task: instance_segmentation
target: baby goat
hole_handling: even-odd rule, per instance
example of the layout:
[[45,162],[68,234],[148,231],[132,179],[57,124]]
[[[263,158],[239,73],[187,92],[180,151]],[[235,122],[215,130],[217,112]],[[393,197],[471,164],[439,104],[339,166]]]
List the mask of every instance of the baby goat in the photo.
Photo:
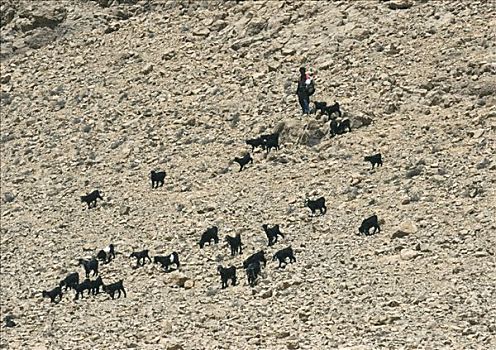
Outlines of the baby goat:
[[243,268],[247,269],[250,264],[254,262],[259,262],[257,263],[263,262],[265,268],[267,262],[265,257],[264,255],[264,251],[262,250],[258,252],[253,254],[246,259],[243,263]]
[[91,207],[96,207],[97,203],[97,199],[99,199],[103,200],[98,190],[94,190],[94,191],[84,196],[81,196],[81,202],[86,202],[88,205],[88,209],[93,208]]
[[248,284],[252,287],[254,287],[258,276],[261,272],[261,268],[259,260],[254,262],[250,263],[246,268],[246,272],[248,281]]
[[110,262],[111,260],[115,258],[115,254],[114,245],[112,244],[108,244],[110,245],[106,247],[98,252],[96,258],[106,264]]
[[164,185],[164,181],[166,174],[164,171],[159,172],[151,171],[150,175],[152,183],[152,189],[155,188],[161,187]]
[[319,199],[313,200],[306,199],[305,204],[306,207],[310,208],[311,212],[312,210],[312,215],[315,215],[316,210],[320,210],[320,212],[323,216],[326,213],[327,209],[325,205],[325,199],[324,197],[320,197]]
[[209,242],[209,246],[210,244],[213,239],[216,245],[219,241],[218,234],[218,227],[214,226],[210,228],[209,228],[203,233],[199,242],[199,245],[201,249],[204,247],[205,243]]
[[243,244],[242,244],[240,235],[238,232],[235,237],[227,236],[226,235],[225,241],[229,244],[231,251],[231,255],[234,256],[235,256],[239,249],[239,254],[242,254],[242,248]]
[[133,252],[130,256],[130,258],[131,258],[135,257],[137,260],[137,266],[139,266],[140,264],[140,260],[142,260],[143,261],[141,265],[141,266],[144,266],[145,264],[145,259],[148,259],[151,264],[152,261],[149,255],[149,250],[145,249],[145,250],[137,252]]
[[340,122],[335,119],[332,119],[330,123],[330,136],[332,137],[336,135],[340,135],[345,133],[347,128],[351,133],[351,127],[350,120],[348,119],[343,120]]
[[271,246],[277,242],[277,236],[280,235],[283,239],[284,237],[279,228],[279,225],[277,224],[271,228],[269,228],[267,224],[265,224],[261,226],[264,230],[267,236],[268,240],[268,246]]
[[126,296],[127,298],[126,292],[123,286],[123,280],[119,280],[119,281],[112,284],[107,285],[103,285],[103,290],[110,295],[112,299],[114,299],[115,293],[118,292],[118,298],[120,298],[121,294],[121,290],[123,293],[125,298]]
[[232,266],[228,268],[223,268],[220,264],[217,269],[221,277],[222,289],[223,289],[227,288],[229,278],[232,282],[232,286],[236,285],[236,267]]
[[180,267],[179,256],[177,252],[174,252],[169,255],[165,256],[155,256],[154,259],[154,263],[160,263],[167,273],[169,270],[169,266],[173,264],[175,264],[177,270]]
[[380,166],[382,167],[383,163],[382,162],[382,158],[380,153],[370,156],[366,156],[364,157],[364,161],[369,161],[371,164],[373,169],[375,165]]
[[[62,297],[62,291],[60,286],[59,286],[49,291],[43,291],[42,294],[43,298],[45,297],[49,297],[52,303],[57,303],[61,301]],[[56,296],[57,297],[59,297],[59,301],[55,301]]]
[[373,226],[374,230],[371,234],[375,234],[377,230],[380,233],[381,230],[378,222],[378,218],[376,214],[362,221],[362,223],[360,227],[359,228],[359,233],[361,233],[365,235],[371,235],[369,231]]
[[[289,258],[289,262],[291,263],[296,262],[296,257],[295,259],[293,251],[290,245],[289,247],[282,249],[275,253],[273,257],[273,261],[278,260],[279,260],[279,268],[285,268],[287,264],[286,259],[287,258]],[[284,266],[281,265],[284,263]]]
[[239,157],[235,157],[234,160],[236,162],[240,165],[240,172],[242,171],[244,166],[251,162],[252,165],[253,163],[253,159],[250,155],[249,152],[242,157],[240,159]]
[[89,275],[91,271],[93,271],[93,275],[91,276],[95,276],[98,275],[98,260],[97,260],[94,258],[90,259],[92,260],[79,259],[78,262],[79,262],[78,265],[82,265],[85,271],[86,277],[87,278],[89,278]]

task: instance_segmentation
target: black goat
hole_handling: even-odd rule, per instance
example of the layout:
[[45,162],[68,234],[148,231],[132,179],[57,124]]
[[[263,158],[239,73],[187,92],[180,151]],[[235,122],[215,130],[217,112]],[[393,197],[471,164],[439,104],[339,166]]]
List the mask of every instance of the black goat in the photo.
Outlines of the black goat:
[[121,294],[121,290],[123,293],[125,298],[126,296],[127,298],[126,292],[123,286],[123,280],[119,280],[119,281],[112,284],[107,285],[103,285],[103,290],[110,295],[112,299],[114,299],[115,293],[118,292],[118,298],[120,298]]
[[340,122],[335,119],[332,119],[330,123],[330,136],[332,137],[336,135],[340,135],[345,133],[347,129],[351,132],[351,124],[349,119],[345,119]]
[[99,191],[98,190],[94,190],[94,191],[84,196],[81,196],[81,202],[86,202],[88,205],[88,209],[93,208],[91,207],[96,207],[97,203],[97,199],[99,199],[103,200],[103,199]]
[[145,249],[146,250],[135,252],[134,252],[130,255],[130,259],[131,258],[135,257],[137,260],[137,266],[139,266],[140,264],[140,260],[142,260],[143,261],[141,265],[141,266],[144,266],[145,264],[145,259],[148,259],[151,264],[152,261],[149,255],[149,250]]
[[258,276],[261,272],[261,266],[259,261],[255,261],[251,263],[246,267],[246,271],[248,282],[248,284],[252,287],[254,287]]
[[239,157],[235,157],[234,160],[236,162],[240,165],[240,172],[242,171],[244,166],[251,162],[252,165],[253,163],[253,159],[250,155],[249,152],[242,157],[240,159]]
[[91,276],[95,276],[98,275],[98,266],[99,264],[97,259],[93,258],[91,260],[79,259],[79,264],[77,265],[82,265],[85,271],[86,278],[89,278],[89,275],[91,271],[93,271],[93,275]]
[[[286,258],[289,258],[289,262],[291,263],[296,262],[296,258],[294,257],[294,253],[290,245],[289,247],[282,249],[275,253],[272,260],[275,261],[276,259],[279,260],[279,268],[283,268],[287,265]],[[281,265],[284,263],[284,266]]]
[[306,199],[305,204],[306,208],[307,207],[311,209],[313,215],[315,215],[316,210],[320,210],[320,212],[323,216],[326,213],[327,209],[325,203],[325,199],[324,197],[320,197],[319,199],[313,200]]
[[80,294],[82,299],[83,297],[84,291],[87,290],[89,296],[92,291],[92,281],[89,280],[89,278],[86,278],[83,282],[79,284],[74,288],[76,292],[75,299],[73,300],[78,300],[79,296]]
[[380,153],[370,156],[366,156],[364,157],[364,161],[369,161],[371,164],[373,169],[375,165],[380,166],[382,167],[383,163],[382,162],[382,157]]
[[[45,297],[49,297],[52,303],[57,303],[61,301],[62,297],[62,291],[60,286],[59,286],[49,291],[43,291],[42,294],[43,298]],[[55,301],[56,297],[59,297],[59,301]]]
[[176,269],[179,269],[180,265],[179,256],[177,252],[174,252],[169,255],[165,256],[155,256],[154,259],[154,263],[160,263],[161,265],[165,270],[167,273],[169,270],[169,266],[173,264],[177,265],[176,266]]
[[326,102],[314,102],[315,106],[315,111],[320,110],[321,114],[325,114],[329,116],[330,119],[333,113],[338,113],[340,119],[342,115],[342,114],[340,110],[340,106],[338,102],[337,101],[332,105],[328,106]]
[[279,225],[277,224],[271,228],[269,228],[267,224],[262,225],[262,227],[264,230],[267,236],[268,240],[268,246],[270,246],[276,243],[277,241],[277,236],[280,235],[283,239],[284,237],[279,228]]
[[265,146],[264,141],[262,138],[258,137],[258,138],[246,140],[246,144],[251,146],[252,148],[252,153],[255,149],[255,148],[259,147],[263,149],[265,149]]
[[265,268],[267,262],[263,250],[262,250],[258,252],[253,254],[246,259],[243,263],[243,268],[247,269],[246,268],[252,263],[255,262],[263,262]]
[[209,228],[203,233],[199,242],[199,245],[201,249],[204,247],[205,243],[207,243],[211,244],[211,242],[213,239],[216,245],[219,241],[218,234],[218,227],[214,226]]
[[231,255],[234,256],[238,251],[239,249],[239,254],[242,254],[242,249],[243,243],[242,245],[240,234],[238,233],[235,237],[227,236],[226,235],[225,241],[229,244],[231,251]]
[[11,328],[16,326],[16,323],[12,320],[15,318],[11,315],[6,315],[3,320],[4,320],[5,324],[4,326],[8,328]]
[[90,287],[92,295],[96,295],[99,294],[100,290],[100,286],[102,286],[104,285],[101,276],[99,276],[96,280],[92,281],[90,281]]
[[115,254],[114,245],[112,244],[108,244],[110,245],[106,247],[98,252],[96,258],[106,264],[110,262],[111,260],[115,258]]
[[263,141],[264,147],[267,151],[268,154],[272,148],[274,148],[279,151],[279,136],[278,132],[273,134],[261,135],[260,137]]
[[236,285],[236,267],[232,266],[228,268],[223,268],[220,264],[217,269],[221,277],[222,286],[222,290],[223,289],[227,288],[229,278],[232,282],[232,286]]
[[372,234],[375,234],[377,230],[380,233],[381,230],[378,222],[378,218],[376,214],[362,221],[362,223],[360,227],[359,228],[359,233],[361,233],[365,235],[370,235],[370,228],[374,227],[374,232],[373,230]]
[[166,174],[164,171],[157,172],[153,171],[152,170],[150,174],[152,185],[152,189],[155,188],[161,187],[164,185],[164,181]]
[[79,274],[76,272],[68,274],[63,280],[61,280],[59,284],[60,288],[65,287],[64,291],[67,291],[68,288],[70,288],[74,289],[79,283]]

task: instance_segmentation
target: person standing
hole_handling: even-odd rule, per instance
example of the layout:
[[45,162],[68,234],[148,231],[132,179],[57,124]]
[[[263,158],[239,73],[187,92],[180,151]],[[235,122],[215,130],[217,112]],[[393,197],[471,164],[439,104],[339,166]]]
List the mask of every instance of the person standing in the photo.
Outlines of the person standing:
[[301,67],[299,71],[300,71],[300,77],[298,81],[298,84],[296,93],[298,97],[299,103],[302,109],[303,114],[309,114],[310,109],[309,104],[310,106],[310,97],[314,92],[314,86],[313,81],[310,75],[306,73],[305,67]]

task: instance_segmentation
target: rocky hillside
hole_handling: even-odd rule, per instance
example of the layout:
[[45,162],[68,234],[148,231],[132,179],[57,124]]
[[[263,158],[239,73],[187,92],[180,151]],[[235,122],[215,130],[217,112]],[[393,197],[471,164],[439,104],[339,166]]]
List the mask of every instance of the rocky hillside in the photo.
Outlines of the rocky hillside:
[[[496,96],[495,3],[491,1],[430,1],[420,0],[305,2],[295,1],[248,1],[68,0],[50,1],[4,0],[0,8],[1,30],[1,318],[11,315],[16,327],[1,326],[1,349],[379,349],[490,349],[496,347]],[[92,256],[112,241],[119,255],[110,264],[99,267],[104,284],[123,279],[128,297],[113,300],[105,293],[75,301],[72,290],[57,305],[42,297],[41,291],[54,288],[63,277],[74,271],[85,277],[77,258]],[[352,132],[330,138],[327,119],[316,115],[302,116],[295,94],[299,66],[306,66],[315,78],[317,92],[312,101],[339,101],[345,118],[352,121]],[[268,257],[291,244],[298,261],[281,270],[270,260],[255,288],[249,287],[241,263],[250,254],[263,248]],[[255,161],[240,172],[233,158],[251,150],[244,140],[271,131],[281,132],[281,150],[251,153]],[[137,268],[130,252],[149,248],[152,257],[178,251],[182,264],[179,271],[164,273],[153,263]],[[238,266],[239,285],[222,290],[217,264]],[[382,232],[371,236],[357,235],[360,222],[375,213],[380,219]],[[197,243],[203,230],[217,224],[222,242],[200,250]],[[325,196],[328,210],[324,216],[311,216],[303,200]],[[232,258],[223,237],[241,233],[245,253]],[[279,223],[285,237],[269,248],[262,227]],[[153,168],[167,171],[165,187],[152,190],[148,175]],[[79,197],[98,188],[105,198],[89,211]],[[380,152],[385,165],[372,170],[362,157]]]

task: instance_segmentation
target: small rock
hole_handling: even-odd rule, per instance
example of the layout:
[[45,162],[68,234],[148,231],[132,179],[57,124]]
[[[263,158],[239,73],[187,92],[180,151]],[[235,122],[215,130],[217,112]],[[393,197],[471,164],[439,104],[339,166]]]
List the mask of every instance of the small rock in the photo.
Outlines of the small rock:
[[194,286],[195,285],[194,280],[186,280],[184,283],[184,288],[187,289],[192,289]]
[[286,331],[282,331],[284,332],[280,332],[276,333],[276,338],[283,339],[281,338],[286,338],[290,336],[290,332]]
[[10,203],[14,201],[16,197],[15,195],[10,192],[6,192],[4,193],[4,197],[3,199],[4,203]]
[[144,75],[151,73],[153,70],[153,65],[151,64],[149,64],[145,66],[141,72],[141,74],[145,74]]
[[411,249],[404,249],[400,251],[400,256],[402,260],[412,260],[419,256],[420,254],[419,252]]
[[405,176],[407,177],[405,178],[412,178],[421,174],[422,172],[422,168],[420,167],[414,167],[406,172]]
[[408,220],[401,223],[397,229],[393,234],[391,238],[394,239],[398,238],[402,238],[412,234],[415,234],[418,230],[416,226],[412,221]]
[[273,293],[273,291],[269,289],[270,290],[264,291],[261,295],[260,294],[261,298],[266,299],[272,297]]
[[120,215],[129,215],[130,209],[130,207],[128,206],[122,206],[120,209]]
[[410,0],[397,0],[395,1],[391,1],[387,3],[388,8],[394,10],[398,10],[409,9],[411,6],[412,8],[413,2]]

